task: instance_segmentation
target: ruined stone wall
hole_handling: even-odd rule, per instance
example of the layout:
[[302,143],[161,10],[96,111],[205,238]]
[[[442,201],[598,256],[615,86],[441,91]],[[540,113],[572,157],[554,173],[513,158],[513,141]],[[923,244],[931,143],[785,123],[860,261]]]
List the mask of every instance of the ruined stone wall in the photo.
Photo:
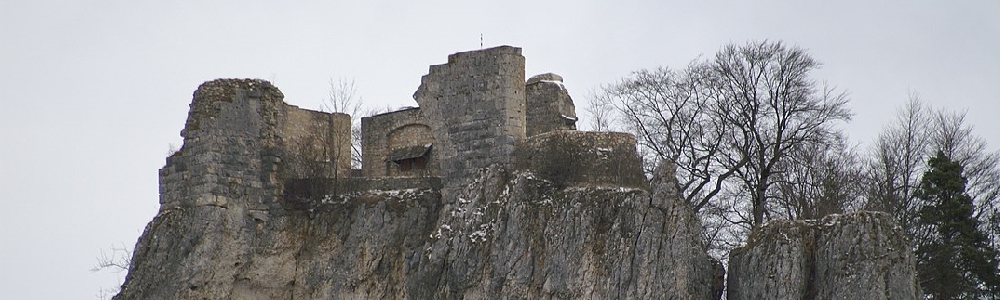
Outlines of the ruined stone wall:
[[[280,211],[281,180],[280,171],[282,148],[281,130],[285,112],[282,93],[267,81],[247,79],[220,79],[203,83],[194,94],[185,128],[182,132],[184,143],[181,149],[169,157],[166,164],[160,171],[160,210],[135,247],[132,267],[121,291],[114,299],[194,299],[205,293],[221,293],[224,289],[236,294],[235,298],[244,293],[254,293],[270,297],[281,297],[285,291],[275,289],[294,275],[288,267],[270,263],[287,258],[249,250],[262,249],[267,245],[286,245],[286,234],[278,233],[262,236],[260,232],[270,231],[274,224],[263,227],[261,222],[272,217],[269,211]],[[249,272],[238,277],[245,288],[238,289],[228,288],[240,270]],[[246,245],[243,251],[225,251],[234,245]],[[173,274],[183,279],[165,280],[163,274]],[[250,234],[230,234],[238,231]],[[252,263],[245,259],[253,256]]]
[[524,61],[520,48],[504,46],[481,50],[449,55],[447,64],[431,66],[428,74],[422,77],[420,86],[414,96],[434,133],[436,143],[434,151],[438,156],[444,184],[446,201],[451,201],[449,191],[459,187],[460,181],[465,180],[470,173],[494,163],[509,164],[517,142],[525,139],[525,106]]
[[552,181],[560,186],[603,186],[626,187],[646,187],[646,180],[641,171],[641,160],[636,151],[636,141],[633,134],[614,132],[553,131],[530,137],[518,147],[515,157],[515,169],[529,171],[544,179]]
[[[276,173],[280,152],[277,125],[283,123],[283,94],[266,80],[220,79],[203,83],[194,94],[185,128],[181,133],[184,143],[181,150],[167,158],[167,163],[160,171],[161,210],[206,205],[227,206],[239,200],[240,205],[265,206],[277,195],[279,179]],[[232,199],[236,194],[241,199]]]
[[888,214],[876,212],[859,212],[851,214],[826,216],[821,220],[792,221],[782,220],[769,222],[751,234],[746,245],[732,250],[729,262],[728,299],[918,299],[920,294],[916,274],[914,256],[904,232],[897,226]]
[[290,178],[313,178],[317,177],[338,178],[348,177],[351,167],[351,116],[341,113],[328,113],[309,110],[285,104],[284,109],[284,116],[281,128],[282,136],[286,151],[283,177]]
[[563,78],[557,74],[547,73],[531,77],[526,83],[526,133],[528,137],[555,130],[575,130],[576,116],[574,103],[563,83]]
[[[362,118],[362,163],[363,175],[367,177],[396,176],[437,176],[439,172],[439,161],[434,144],[435,140],[432,131],[419,108],[410,108],[398,111]],[[387,160],[393,150],[415,146],[427,145],[431,145],[426,169],[402,172],[397,164]]]

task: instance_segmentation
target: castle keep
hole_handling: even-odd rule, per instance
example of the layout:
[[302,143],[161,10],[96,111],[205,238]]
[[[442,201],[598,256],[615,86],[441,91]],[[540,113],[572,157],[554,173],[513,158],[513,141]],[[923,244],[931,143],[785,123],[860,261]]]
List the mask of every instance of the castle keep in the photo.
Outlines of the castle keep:
[[[634,138],[627,134],[568,132],[555,134],[561,138],[541,137],[536,141],[528,141],[536,136],[563,130],[575,130],[576,115],[574,106],[560,76],[550,73],[524,79],[524,59],[519,48],[504,46],[495,48],[450,55],[446,64],[431,66],[413,97],[421,106],[362,119],[363,143],[363,174],[368,177],[391,176],[441,176],[446,191],[468,177],[471,172],[495,164],[514,166],[516,153],[539,155],[546,151],[531,151],[552,147],[569,150],[570,144],[608,150],[587,160],[585,156],[563,162],[560,173],[550,170],[554,177],[574,175],[598,170],[582,168],[596,159],[634,166],[639,162],[635,159]],[[541,163],[543,159],[558,159],[562,157],[534,157],[515,164],[524,168],[532,168],[527,162]],[[641,174],[630,174],[618,180],[600,181],[593,182],[617,183],[623,181],[641,182]],[[609,174],[622,175],[628,172],[614,172]],[[585,153],[593,149],[575,149]]]
[[[519,47],[502,46],[481,50],[451,54],[445,64],[431,66],[412,98],[420,105],[361,119],[362,170],[350,170],[350,115],[312,111],[285,104],[282,92],[265,80],[221,79],[204,83],[195,93],[186,129],[182,134],[186,141],[179,155],[171,156],[161,172],[161,190],[164,202],[198,199],[204,202],[226,202],[212,191],[231,188],[246,189],[249,195],[318,198],[331,194],[370,189],[441,188],[444,201],[452,201],[450,196],[475,171],[496,164],[510,170],[525,170],[549,177],[563,186],[585,185],[642,186],[646,183],[640,171],[634,136],[622,133],[575,131],[575,108],[560,76],[548,73],[525,80],[524,60]],[[192,189],[180,187],[185,180],[203,181]]]

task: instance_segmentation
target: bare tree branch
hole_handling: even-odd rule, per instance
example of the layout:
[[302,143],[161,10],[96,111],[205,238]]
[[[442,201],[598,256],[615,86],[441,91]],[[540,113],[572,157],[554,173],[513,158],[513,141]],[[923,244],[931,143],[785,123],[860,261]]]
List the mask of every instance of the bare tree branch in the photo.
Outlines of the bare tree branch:
[[[89,270],[92,272],[99,272],[105,270],[109,270],[116,273],[128,272],[132,266],[131,262],[133,255],[132,249],[127,247],[123,244],[116,246],[112,245],[109,252],[103,249],[96,258],[97,264]],[[109,299],[114,295],[119,293],[122,283],[120,277],[117,285],[109,288],[100,287],[95,297],[99,299]]]
[[123,244],[121,245],[110,247],[110,252],[102,249],[100,253],[96,258],[97,264],[89,270],[92,272],[98,272],[104,270],[110,270],[116,273],[126,272],[131,268],[132,250]]
[[875,142],[871,151],[871,157],[867,163],[867,176],[870,183],[866,196],[865,209],[887,212],[895,217],[902,227],[912,235],[915,234],[914,222],[921,205],[914,195],[919,183],[919,178],[924,170],[930,137],[927,132],[930,121],[929,108],[919,100],[918,94],[911,93],[909,102],[897,112],[894,122],[884,129]]
[[342,113],[347,114],[351,116],[351,126],[350,130],[351,142],[351,164],[353,168],[360,168],[362,160],[361,157],[361,136],[360,119],[362,112],[363,102],[361,96],[359,95],[353,79],[347,79],[341,78],[335,81],[331,79],[329,82],[330,87],[327,98],[321,104],[321,111],[325,112]]
[[[708,239],[723,238],[712,242],[713,247],[725,248],[725,244],[740,240],[743,234],[773,217],[802,218],[840,211],[853,204],[858,195],[855,189],[846,189],[845,175],[857,173],[856,158],[848,147],[829,149],[822,146],[842,139],[835,123],[849,120],[852,115],[847,106],[847,94],[810,79],[809,74],[820,66],[804,50],[777,42],[764,41],[723,47],[712,59],[692,61],[687,67],[677,70],[666,68],[636,71],[614,84],[605,87],[593,98],[614,104],[615,112],[625,129],[636,134],[640,153],[647,165],[667,160],[677,166],[678,188],[683,199],[702,216]],[[792,188],[796,183],[813,179],[827,181],[800,188]]]
[[589,94],[587,105],[584,110],[591,116],[588,123],[590,130],[597,131],[610,131],[613,126],[612,123],[612,113],[614,109],[612,102],[608,94],[595,91],[592,90]]

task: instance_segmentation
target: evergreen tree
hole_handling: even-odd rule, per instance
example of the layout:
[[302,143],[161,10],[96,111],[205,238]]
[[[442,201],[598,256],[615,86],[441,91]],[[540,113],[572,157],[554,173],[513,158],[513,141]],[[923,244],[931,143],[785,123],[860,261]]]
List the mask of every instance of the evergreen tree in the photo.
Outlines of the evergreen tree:
[[925,205],[919,212],[918,225],[926,229],[930,237],[917,246],[918,271],[924,292],[936,299],[998,299],[1000,292],[1000,275],[998,271],[997,250],[990,246],[986,237],[979,227],[979,222],[973,215],[973,200],[966,192],[966,178],[962,175],[963,167],[939,150],[928,162],[929,168],[922,176],[917,196]]

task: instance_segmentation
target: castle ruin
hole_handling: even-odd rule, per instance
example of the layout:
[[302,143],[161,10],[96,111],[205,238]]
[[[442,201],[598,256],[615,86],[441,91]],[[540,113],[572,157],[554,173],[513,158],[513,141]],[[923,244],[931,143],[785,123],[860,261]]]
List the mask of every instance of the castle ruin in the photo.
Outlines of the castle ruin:
[[[362,118],[362,170],[351,169],[351,115],[306,110],[283,102],[283,94],[268,81],[251,79],[219,79],[203,83],[195,92],[182,136],[185,142],[160,171],[160,209],[136,244],[130,269],[117,299],[717,299],[723,288],[723,269],[706,254],[699,219],[679,196],[672,164],[662,163],[649,181],[644,177],[633,134],[577,131],[574,105],[558,74],[543,74],[524,80],[524,61],[519,48],[504,46],[450,55],[446,64],[431,66],[413,97],[420,106]],[[751,235],[747,246],[734,249],[730,256],[729,299],[791,298],[798,299],[866,298],[877,299],[916,299],[919,291],[909,245],[887,215],[860,213],[811,221],[773,222]]]
[[[483,50],[450,54],[447,64],[431,66],[413,97],[420,106],[370,117],[362,118],[363,169],[362,174],[367,177],[424,176],[441,177],[446,191],[458,184],[476,170],[495,164],[514,166],[515,153],[534,152],[527,148],[540,149],[547,145],[531,141],[537,136],[556,131],[575,130],[576,115],[572,99],[563,85],[561,77],[551,73],[535,76],[524,82],[524,59],[519,48],[503,46]],[[632,166],[636,165],[634,139],[630,134],[575,132],[558,132],[562,142],[580,142],[596,149],[615,149],[619,152],[601,154],[591,158]],[[589,171],[578,167],[587,163],[585,159],[565,163],[566,175]],[[617,172],[632,181],[636,183],[637,175]],[[536,139],[548,141],[552,139],[540,137]],[[558,177],[564,174],[551,174]]]
[[[229,186],[250,186],[253,193],[305,199],[368,189],[440,188],[445,202],[453,200],[450,196],[475,171],[496,164],[511,170],[519,169],[537,172],[566,185],[586,185],[643,186],[645,181],[640,171],[634,136],[624,133],[575,131],[575,107],[559,75],[548,73],[525,80],[524,60],[519,47],[501,46],[492,48],[449,55],[447,63],[431,66],[413,97],[420,106],[361,118],[362,169],[351,171],[350,116],[342,113],[329,113],[307,110],[283,103],[283,93],[267,81],[246,79],[222,79],[206,82],[195,92],[186,129],[181,135],[186,139],[181,153],[198,153],[194,161],[172,156],[161,172],[161,191],[167,204],[177,199],[208,199],[201,202],[224,201],[209,192]],[[190,174],[206,174],[194,189],[180,187],[182,181],[193,179],[186,173],[193,168],[206,168],[209,162],[243,168],[239,173],[215,169]],[[204,195],[179,195],[188,192]]]

